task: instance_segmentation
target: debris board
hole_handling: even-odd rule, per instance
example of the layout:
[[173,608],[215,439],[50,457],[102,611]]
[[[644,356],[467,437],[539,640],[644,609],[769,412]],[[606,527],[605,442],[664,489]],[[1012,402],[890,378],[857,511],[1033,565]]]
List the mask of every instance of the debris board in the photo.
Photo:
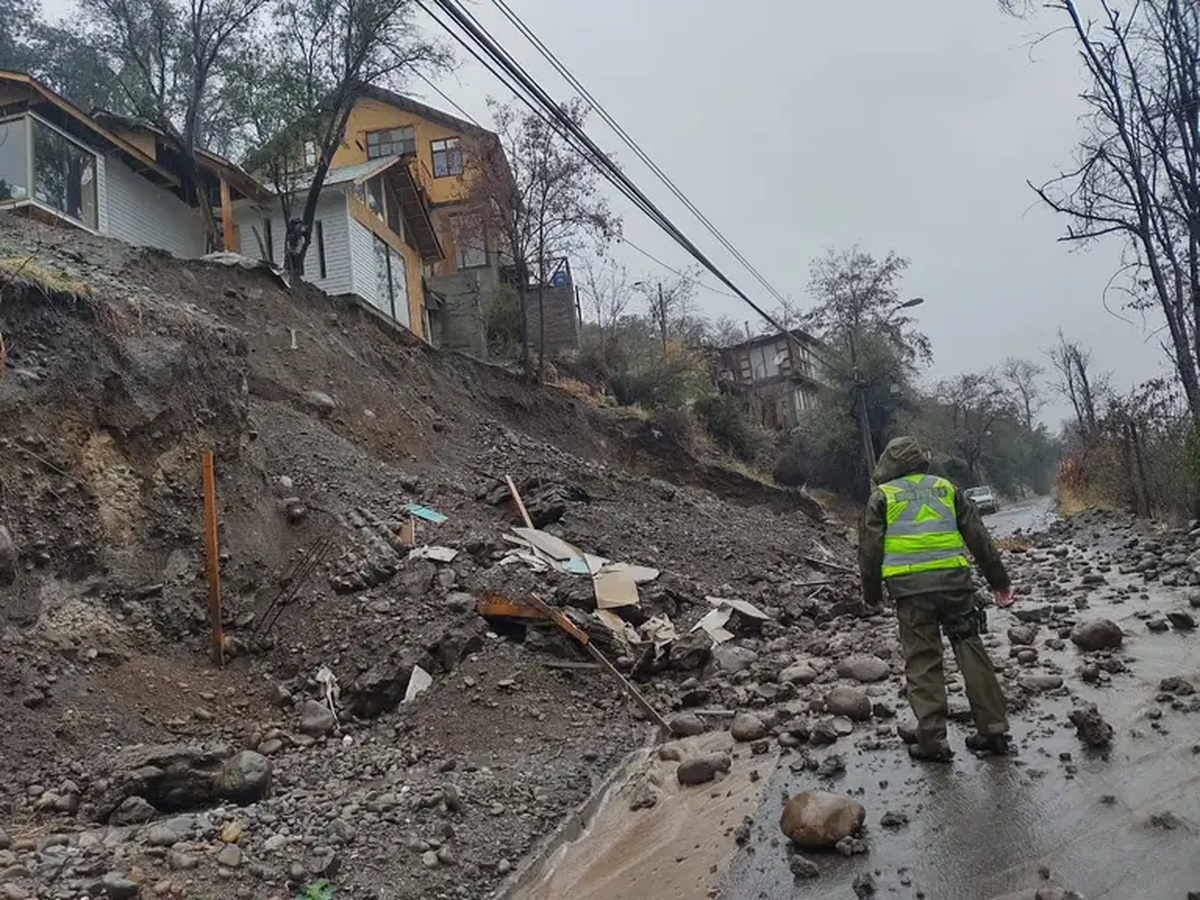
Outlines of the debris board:
[[408,556],[409,559],[426,559],[437,562],[446,563],[452,562],[458,556],[458,551],[454,549],[441,546],[434,546],[426,545],[419,548],[413,549]]
[[601,568],[600,573],[611,571],[621,571],[629,574],[635,584],[643,584],[657,579],[660,574],[659,570],[653,568],[621,562],[607,562]]
[[584,553],[560,538],[537,529],[523,528],[513,528],[514,533],[531,546],[558,562],[575,558],[582,558]]
[[408,703],[431,686],[433,682],[432,676],[418,665],[414,666],[405,694],[404,702]]
[[629,570],[604,567],[593,579],[597,608],[602,610],[628,606],[639,606],[640,602],[636,582]]
[[717,643],[723,643],[732,639],[734,635],[724,627],[728,622],[732,614],[732,609],[728,607],[720,607],[712,610],[700,619],[692,629],[693,632],[701,628]]
[[723,607],[727,607],[747,617],[764,621],[770,618],[768,615],[754,605],[742,600],[707,597],[707,601],[715,607],[719,608]]
[[413,515],[435,524],[440,524],[446,522],[448,517],[428,507],[415,503],[408,503],[402,508]]

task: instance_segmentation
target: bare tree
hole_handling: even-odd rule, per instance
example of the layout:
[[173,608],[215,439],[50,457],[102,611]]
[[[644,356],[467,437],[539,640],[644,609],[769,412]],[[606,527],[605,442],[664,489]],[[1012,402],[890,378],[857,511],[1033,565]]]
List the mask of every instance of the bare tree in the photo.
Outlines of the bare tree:
[[[239,104],[248,133],[246,139],[255,149],[247,164],[269,174],[287,210],[286,264],[290,270],[300,272],[311,240],[317,207],[334,156],[342,141],[353,107],[373,87],[398,88],[411,73],[443,71],[452,61],[448,50],[427,38],[415,23],[417,0],[275,0],[274,16],[253,57],[242,59]],[[305,197],[299,216],[293,216],[289,197],[297,192]]]
[[1032,432],[1035,426],[1035,420],[1038,414],[1045,405],[1040,379],[1044,372],[1043,368],[1030,360],[1012,357],[1005,361],[998,374],[1018,404],[1025,429]]
[[1060,328],[1058,335],[1058,343],[1046,353],[1058,375],[1058,380],[1052,385],[1058,393],[1070,402],[1074,411],[1080,436],[1086,443],[1094,438],[1099,428],[1098,412],[1102,403],[1110,394],[1108,375],[1095,372],[1093,367],[1091,351],[1076,341],[1068,340]]
[[694,300],[696,279],[696,273],[685,272],[677,275],[670,282],[656,281],[642,281],[635,283],[645,301],[652,321],[658,333],[663,352],[667,352],[669,337],[676,336],[683,338],[687,343],[696,344],[707,325],[696,313]]
[[594,318],[601,340],[602,359],[607,363],[610,344],[614,338],[618,326],[634,295],[627,268],[610,257],[599,261],[590,258],[584,265],[581,291],[586,307]]
[[169,137],[178,147],[183,160],[184,191],[200,210],[208,241],[214,237],[212,201],[202,183],[197,153],[211,142],[210,126],[225,106],[226,74],[234,59],[252,52],[248,49],[254,21],[269,0],[80,0],[81,24],[76,37],[84,47],[100,54],[107,62],[108,74],[121,91],[130,110]]
[[[574,150],[546,120],[531,112],[520,112],[512,105],[489,100],[500,142],[484,142],[479,146],[472,196],[474,211],[486,233],[497,236],[512,264],[518,294],[523,363],[527,379],[534,380],[528,310],[529,290],[533,285],[539,311],[539,373],[545,350],[544,293],[550,260],[577,252],[590,242],[600,250],[620,232],[620,222],[599,190],[599,176],[590,162]],[[583,124],[587,107],[577,98],[561,110],[577,124]]]
[[729,316],[721,316],[710,323],[710,332],[712,344],[720,348],[728,348],[739,344],[747,340],[747,334],[744,326]]
[[971,481],[978,482],[981,478],[981,462],[992,434],[992,428],[998,419],[1012,410],[1012,403],[1006,392],[998,382],[996,372],[990,370],[979,373],[966,373],[941,383],[936,390],[938,401],[949,411],[949,443],[955,448],[967,467]]
[[1046,6],[1066,20],[1061,30],[1071,34],[1091,82],[1082,95],[1088,111],[1075,165],[1033,189],[1049,207],[1071,219],[1063,240],[1077,242],[1114,236],[1124,241],[1131,307],[1143,309],[1157,308],[1165,322],[1163,347],[1176,369],[1193,415],[1200,415],[1200,117],[1200,5],[1192,0],[1138,0],[1118,6],[1109,0],[1095,0],[1096,19],[1088,18],[1073,0],[1056,0]]

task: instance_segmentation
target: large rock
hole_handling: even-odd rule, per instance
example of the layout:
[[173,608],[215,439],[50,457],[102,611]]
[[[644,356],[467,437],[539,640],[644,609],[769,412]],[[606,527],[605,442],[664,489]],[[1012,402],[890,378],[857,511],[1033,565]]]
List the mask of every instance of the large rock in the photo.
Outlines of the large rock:
[[706,783],[713,780],[719,772],[727,772],[731,766],[731,760],[728,754],[722,753],[714,753],[686,760],[678,765],[676,774],[678,782],[682,785],[688,786]]
[[15,543],[6,527],[0,524],[0,586],[6,586],[12,584],[15,579],[19,560],[19,555]]
[[713,658],[718,668],[725,673],[733,674],[747,669],[757,661],[759,654],[747,648],[727,645],[720,645],[712,650]]
[[1026,646],[1034,644],[1037,634],[1037,628],[1032,625],[1024,624],[1011,627],[1007,632],[1010,643],[1019,646]]
[[845,838],[853,836],[861,830],[865,819],[865,807],[846,796],[818,790],[804,792],[791,797],[785,805],[781,819],[781,829],[796,846],[803,848],[831,848]]
[[766,736],[767,728],[761,719],[751,713],[739,712],[734,718],[730,728],[730,733],[737,742],[753,742]]
[[858,655],[850,657],[839,663],[837,670],[840,677],[852,679],[864,683],[872,683],[884,680],[890,675],[890,667],[885,661],[873,656]]
[[671,734],[678,736],[692,736],[706,732],[706,725],[699,715],[689,712],[682,712],[672,717],[668,723]]
[[171,812],[197,808],[207,805],[213,797],[216,781],[226,760],[232,755],[232,749],[221,741],[203,744],[181,744],[137,746],[120,751],[102,762],[92,781],[98,817],[105,822],[130,797],[140,797],[161,812]]
[[1086,704],[1085,706],[1072,710],[1068,718],[1074,726],[1080,739],[1089,746],[1099,748],[1107,747],[1111,743],[1113,736],[1113,729],[1103,718],[1095,704]]
[[826,709],[835,716],[843,716],[855,721],[864,721],[870,718],[872,714],[872,704],[870,699],[863,690],[845,686],[837,686],[825,696]]
[[254,751],[243,750],[225,762],[215,781],[215,793],[219,797],[243,804],[252,803],[267,796],[270,791],[272,772],[272,764],[268,758]]
[[671,644],[668,653],[669,668],[678,671],[690,671],[703,668],[708,662],[711,655],[712,640],[704,631],[699,631],[680,638]]
[[782,670],[778,678],[779,682],[783,684],[789,684],[808,685],[817,679],[818,673],[808,662],[798,662]]
[[1119,626],[1107,619],[1099,619],[1084,623],[1075,627],[1071,634],[1071,641],[1084,651],[1092,651],[1108,649],[1113,649],[1120,646],[1123,641],[1123,633]]
[[300,707],[300,723],[299,728],[302,733],[315,737],[324,736],[332,733],[337,725],[336,717],[327,705],[313,700],[305,700]]
[[109,819],[110,824],[117,826],[125,826],[145,823],[156,817],[157,811],[154,807],[142,798],[137,796],[131,796],[124,801],[112,814]]

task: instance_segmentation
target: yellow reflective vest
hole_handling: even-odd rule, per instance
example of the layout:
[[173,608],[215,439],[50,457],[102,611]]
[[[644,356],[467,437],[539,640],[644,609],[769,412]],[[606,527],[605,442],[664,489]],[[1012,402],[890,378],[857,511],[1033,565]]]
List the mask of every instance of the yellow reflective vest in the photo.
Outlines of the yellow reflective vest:
[[955,489],[948,480],[936,476],[913,474],[879,485],[887,501],[882,577],[886,579],[914,572],[970,567],[965,551],[965,544],[957,525]]

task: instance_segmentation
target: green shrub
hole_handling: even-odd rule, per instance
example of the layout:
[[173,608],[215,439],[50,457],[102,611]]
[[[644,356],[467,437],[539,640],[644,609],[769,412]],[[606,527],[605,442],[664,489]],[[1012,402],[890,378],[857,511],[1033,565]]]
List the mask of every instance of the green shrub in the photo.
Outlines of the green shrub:
[[819,407],[802,414],[801,422],[791,436],[774,469],[773,476],[777,483],[798,487],[804,485],[826,489],[849,496],[860,497],[865,494],[866,482],[856,422],[853,417],[829,407]]
[[638,405],[654,410],[682,408],[703,387],[707,373],[702,359],[685,350],[673,350],[667,353],[644,353],[616,364],[610,373],[610,383],[614,396],[623,405]]
[[504,283],[490,293],[484,309],[484,320],[489,351],[493,356],[506,357],[515,356],[520,347],[520,319],[519,300],[516,290]]
[[696,400],[693,408],[697,419],[718,447],[746,461],[753,460],[765,442],[765,436],[753,423],[734,398],[726,394],[704,396]]

